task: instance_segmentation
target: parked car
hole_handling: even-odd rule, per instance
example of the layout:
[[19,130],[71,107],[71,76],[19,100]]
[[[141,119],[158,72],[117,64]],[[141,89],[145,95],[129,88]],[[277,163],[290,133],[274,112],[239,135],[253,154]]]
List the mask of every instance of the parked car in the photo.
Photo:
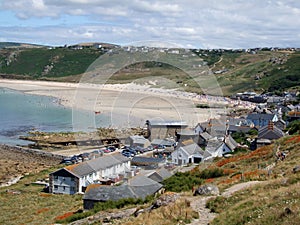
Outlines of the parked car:
[[111,151],[109,152],[114,152],[116,149],[117,148],[113,146],[109,146],[108,148],[107,146],[107,150]]
[[104,151],[102,150],[94,150],[94,151],[90,153],[95,154],[103,155]]
[[126,157],[134,157],[134,154],[129,152],[130,151],[122,151],[122,155]]
[[106,149],[102,151],[104,151],[104,153],[110,153],[111,151],[107,149]]

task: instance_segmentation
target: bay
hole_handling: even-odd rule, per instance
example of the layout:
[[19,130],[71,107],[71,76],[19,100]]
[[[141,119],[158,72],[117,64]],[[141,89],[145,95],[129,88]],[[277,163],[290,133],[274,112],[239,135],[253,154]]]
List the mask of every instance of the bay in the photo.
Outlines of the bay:
[[[53,132],[80,131],[94,131],[96,127],[105,127],[109,125],[107,117],[101,114],[96,116],[94,112],[81,110],[75,110],[71,108],[67,108],[59,104],[58,99],[50,97],[27,94],[23,92],[13,90],[4,88],[0,88],[0,144],[19,145],[27,145],[29,142],[18,139],[20,135],[25,135],[30,131],[36,130],[40,131]],[[76,120],[73,119],[76,114]]]

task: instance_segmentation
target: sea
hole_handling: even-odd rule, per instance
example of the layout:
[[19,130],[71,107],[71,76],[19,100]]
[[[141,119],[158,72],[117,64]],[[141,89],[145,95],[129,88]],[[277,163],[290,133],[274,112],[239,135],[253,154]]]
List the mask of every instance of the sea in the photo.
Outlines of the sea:
[[28,145],[30,142],[19,139],[20,135],[26,135],[31,131],[59,132],[76,131],[94,131],[98,127],[106,127],[110,126],[108,116],[104,114],[99,114],[95,115],[95,112],[82,110],[76,110],[62,106],[57,98],[28,94],[24,92],[4,88],[0,88],[0,144],[15,145]]

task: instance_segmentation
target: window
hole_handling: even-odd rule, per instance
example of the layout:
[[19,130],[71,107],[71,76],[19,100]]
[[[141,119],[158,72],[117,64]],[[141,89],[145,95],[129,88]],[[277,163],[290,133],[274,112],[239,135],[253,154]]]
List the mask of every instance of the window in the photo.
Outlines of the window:
[[58,185],[54,185],[54,189],[57,190],[58,189]]
[[63,187],[63,191],[65,191],[66,187],[64,185]]
[[75,180],[74,177],[71,177],[71,181],[74,181]]
[[75,187],[71,187],[71,191],[74,192],[75,192]]
[[58,180],[58,176],[54,176],[54,179],[57,180]]

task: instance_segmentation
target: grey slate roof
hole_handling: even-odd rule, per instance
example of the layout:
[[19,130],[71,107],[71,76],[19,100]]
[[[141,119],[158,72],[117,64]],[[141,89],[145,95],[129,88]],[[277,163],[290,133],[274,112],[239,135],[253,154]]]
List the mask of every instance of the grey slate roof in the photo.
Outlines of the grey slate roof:
[[125,198],[137,198],[137,196],[128,185],[122,185],[120,186],[102,186],[94,188],[89,188],[85,193],[83,199],[86,200],[105,201],[106,201],[110,200],[115,201]]
[[204,151],[196,144],[194,143],[192,144],[180,147],[181,148],[186,151],[189,155],[193,155],[197,153],[204,153]]
[[157,182],[159,182],[159,183],[172,176],[172,175],[167,169],[163,168],[160,169],[155,171],[149,174],[148,177],[149,178]]
[[227,136],[226,136],[224,141],[227,146],[233,151],[238,145],[238,143],[229,135]]
[[209,133],[205,132],[201,133],[200,132],[200,136],[205,140],[208,141],[208,140],[213,138]]
[[138,176],[133,178],[129,180],[128,184],[124,184],[119,186],[103,186],[92,188],[88,188],[83,198],[85,200],[106,201],[111,200],[115,201],[126,198],[140,198],[145,199],[146,197],[155,193],[162,188],[162,185],[156,182],[151,179],[141,175]]
[[213,152],[223,144],[223,142],[216,140],[212,139],[214,140],[209,140],[206,147],[205,146],[205,151]]
[[122,156],[121,154],[117,153],[118,154],[109,155],[101,157],[99,157],[89,161],[83,162],[79,164],[68,166],[64,168],[66,169],[77,175],[81,177],[104,169],[109,168],[115,165],[129,161],[130,160],[126,157]]
[[134,136],[130,136],[130,139],[134,142],[132,143],[140,144],[144,144],[149,141],[149,140],[143,137],[144,136],[135,135]]
[[258,139],[271,139],[269,140],[277,139],[284,136],[284,134],[282,130],[277,127],[278,126],[273,125],[273,129],[269,129],[268,127],[270,127],[267,125],[259,129],[258,134]]
[[195,130],[188,129],[184,129],[176,133],[183,136],[185,135],[188,136],[196,136],[199,134],[195,133]]
[[273,119],[275,115],[276,114],[271,114],[255,113],[250,113],[252,114],[248,114],[247,119],[252,120],[252,121],[255,120],[264,120],[269,121]]
[[156,164],[161,163],[165,160],[162,158],[146,157],[138,156],[134,156],[136,157],[133,157],[131,162],[132,164],[143,165]]

